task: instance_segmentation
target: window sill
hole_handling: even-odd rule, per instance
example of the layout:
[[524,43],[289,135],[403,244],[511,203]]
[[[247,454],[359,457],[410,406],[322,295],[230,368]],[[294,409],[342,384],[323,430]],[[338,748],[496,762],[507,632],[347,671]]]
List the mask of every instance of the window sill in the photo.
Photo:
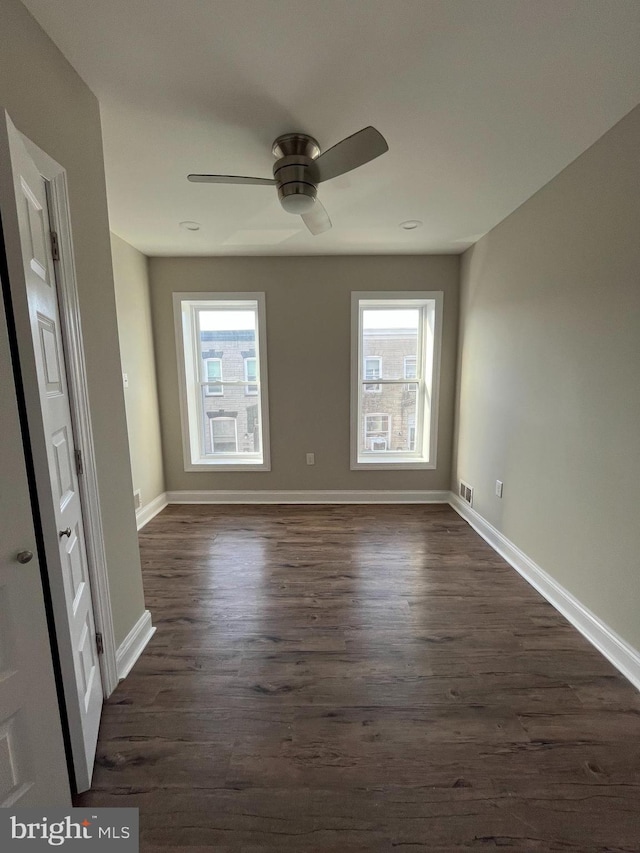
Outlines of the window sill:
[[351,462],[350,470],[368,470],[372,469],[397,470],[435,470],[436,466],[435,461],[415,459],[394,460],[374,459],[364,461],[359,459]]
[[198,460],[200,461],[185,464],[184,468],[185,472],[209,472],[213,471],[236,472],[249,472],[264,471],[269,472],[271,468],[269,461],[262,462],[258,462],[254,460],[248,460],[244,463],[237,460],[217,460],[213,461],[205,460]]

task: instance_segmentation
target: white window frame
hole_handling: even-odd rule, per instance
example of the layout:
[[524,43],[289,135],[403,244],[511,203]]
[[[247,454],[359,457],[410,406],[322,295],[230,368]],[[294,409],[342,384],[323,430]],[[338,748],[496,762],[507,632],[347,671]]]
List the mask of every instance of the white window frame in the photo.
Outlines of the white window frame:
[[[245,396],[258,396],[258,391],[257,383],[249,379],[248,370],[248,362],[253,361],[257,364],[257,356],[248,356],[244,358],[244,378],[245,382],[250,384],[245,385]],[[256,371],[256,379],[257,377],[257,369]]]
[[[443,309],[443,291],[386,291],[352,292],[351,332],[352,338],[351,375],[351,470],[382,468],[389,470],[435,469],[437,465],[437,440]],[[363,401],[365,394],[364,362],[362,340],[362,311],[376,308],[419,308],[423,313],[419,338],[416,365],[417,383],[417,406],[416,449],[411,451],[360,452],[360,429],[364,422]],[[391,380],[381,379],[379,385],[392,384],[407,386],[406,378]],[[423,417],[428,408],[429,417]],[[422,420],[422,429],[417,428]]]
[[[268,402],[268,380],[266,338],[266,301],[264,292],[173,292],[173,298],[183,449],[184,471],[271,471]],[[200,378],[200,364],[203,360],[196,331],[196,311],[203,310],[243,310],[252,309],[257,311],[256,338],[257,380],[250,385],[258,385],[260,401],[261,451],[254,453],[237,453],[221,454],[215,457],[204,454],[202,444],[203,411],[199,389],[202,385]],[[246,386],[246,379],[225,384]]]
[[[363,370],[366,377],[366,365],[367,361],[372,361],[374,360],[378,362],[378,378],[382,378],[382,357],[380,356],[365,355],[363,358]],[[382,386],[379,384],[372,384],[364,385],[364,391],[367,393],[382,393]]]
[[[222,359],[213,357],[212,359],[208,357],[203,359],[203,381],[208,383],[205,389],[205,396],[223,396],[224,392],[223,384],[222,365]],[[214,382],[209,381],[208,369],[208,362],[218,362],[220,366],[220,377]],[[210,390],[212,385],[218,385],[220,390]]]

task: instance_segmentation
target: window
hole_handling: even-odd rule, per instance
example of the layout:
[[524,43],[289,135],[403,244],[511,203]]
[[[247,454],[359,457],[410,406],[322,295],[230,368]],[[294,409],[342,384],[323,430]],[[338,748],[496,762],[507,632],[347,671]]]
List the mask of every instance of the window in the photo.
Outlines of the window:
[[[255,383],[257,378],[257,359],[254,357],[244,357],[244,378],[247,383]],[[245,395],[250,396],[258,395],[258,388],[257,384],[247,384],[245,387]]]
[[265,311],[264,294],[174,293],[174,309],[179,360],[180,396],[185,471],[196,471],[219,467],[228,470],[270,470],[268,428]]
[[[375,356],[365,356],[364,361],[364,375],[366,379],[377,379],[382,377],[382,358]],[[377,384],[369,384],[364,386],[365,392],[381,393],[381,385]]]
[[237,417],[214,416],[210,420],[212,451],[214,453],[222,453],[237,452],[238,448],[237,433]]
[[203,381],[207,383],[205,387],[205,394],[208,396],[219,396],[223,394],[223,385],[218,381],[222,379],[222,360],[219,358],[208,358],[204,357],[204,374]]
[[364,423],[365,433],[364,439],[366,448],[372,451],[384,451],[388,449],[390,437],[390,418],[388,414],[383,414],[376,413],[365,415]]
[[400,469],[421,468],[435,468],[442,301],[442,292],[352,293],[352,412],[351,469],[381,466]]
[[[404,356],[404,379],[416,379],[416,356]],[[414,383],[410,383],[405,386],[405,391],[416,391],[418,386]]]

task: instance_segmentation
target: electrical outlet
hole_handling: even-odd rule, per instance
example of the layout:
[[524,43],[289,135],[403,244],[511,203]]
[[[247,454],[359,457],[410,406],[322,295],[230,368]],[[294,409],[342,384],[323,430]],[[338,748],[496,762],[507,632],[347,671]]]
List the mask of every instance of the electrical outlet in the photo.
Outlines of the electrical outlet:
[[141,489],[140,491],[139,489],[134,491],[134,507],[136,511],[140,509],[142,505],[141,494]]
[[496,480],[496,484],[495,491],[497,497],[502,498],[503,492],[503,482],[499,480]]
[[311,452],[306,454],[306,464],[309,465],[314,465],[315,463],[315,454]]
[[128,374],[126,373],[122,373],[123,379],[123,386],[126,390],[129,386]]

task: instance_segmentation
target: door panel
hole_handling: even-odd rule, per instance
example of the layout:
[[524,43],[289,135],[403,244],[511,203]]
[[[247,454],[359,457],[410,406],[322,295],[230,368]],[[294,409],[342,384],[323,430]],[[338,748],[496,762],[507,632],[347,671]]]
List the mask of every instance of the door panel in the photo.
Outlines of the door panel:
[[81,603],[82,597],[85,589],[86,577],[85,563],[79,541],[77,527],[67,541],[64,558],[63,567],[68,585],[68,591],[69,599],[72,603],[73,612],[75,616]]
[[61,374],[56,337],[56,329],[52,320],[38,313],[37,318],[40,336],[40,348],[43,360],[44,386],[45,391],[48,396],[58,395],[62,394]]
[[[0,490],[0,807],[65,806],[70,805],[70,791],[41,581],[13,379],[4,308],[0,299],[0,416],[2,435],[0,446],[0,478],[4,487]],[[18,563],[17,554],[27,549],[34,555],[28,563]]]
[[51,287],[52,282],[49,278],[46,251],[48,230],[46,213],[46,209],[41,202],[33,193],[27,183],[21,179],[21,189],[25,204],[26,211],[23,246],[26,252],[32,271]]
[[66,505],[73,497],[72,465],[73,466],[71,445],[66,425],[52,434],[51,440],[52,450],[52,482],[58,501],[59,510],[63,511]]
[[74,460],[74,441],[54,264],[51,249],[46,183],[31,159],[17,131],[10,125],[7,132],[13,178],[15,209],[21,248],[22,281],[11,280],[18,331],[26,333],[20,344],[20,357],[26,382],[32,376],[35,386],[27,403],[31,442],[34,453],[38,499],[42,517],[49,576],[77,788],[82,791],[90,786],[103,697],[96,640],[79,485]]

